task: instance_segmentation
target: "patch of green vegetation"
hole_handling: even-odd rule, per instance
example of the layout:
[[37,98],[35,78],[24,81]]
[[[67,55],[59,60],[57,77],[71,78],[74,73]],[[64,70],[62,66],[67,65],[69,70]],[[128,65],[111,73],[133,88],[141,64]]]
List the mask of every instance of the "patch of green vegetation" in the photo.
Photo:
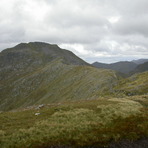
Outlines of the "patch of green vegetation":
[[[54,104],[47,105],[37,111],[34,106],[33,108],[28,110],[20,110],[13,112],[4,112],[0,113],[0,147],[5,148],[14,147],[18,148],[23,147],[27,148],[28,147],[32,148],[39,147],[62,146],[78,147],[85,146],[106,146],[112,141],[118,141],[124,139],[135,140],[139,138],[144,136],[148,136],[148,110],[144,104],[148,102],[148,96],[136,96],[134,97],[129,97],[120,99],[114,98],[103,98],[91,100],[86,100],[69,102]],[[36,112],[41,113],[37,116],[34,116]],[[138,101],[141,99],[142,103]]]
[[42,103],[46,104],[56,102],[61,102],[71,100],[81,100],[98,98],[98,96],[103,96],[112,94],[113,88],[117,83],[118,79],[115,72],[111,70],[97,69],[93,67],[87,66],[66,65],[61,62],[61,59],[57,59],[47,64],[42,68],[37,69],[33,72],[24,74],[19,77],[15,77],[12,81],[8,81],[2,85],[0,93],[0,109],[5,111],[28,106],[36,104],[42,104]]
[[57,45],[51,45],[46,43],[36,42],[32,42],[30,43],[22,43],[12,48],[5,50],[0,53],[0,110],[7,111],[19,108],[23,108],[28,106],[40,104],[44,103],[45,104],[56,102],[61,102],[79,100],[95,99],[99,97],[107,96],[122,97],[134,95],[140,95],[147,94],[148,86],[148,72],[143,73],[134,75],[126,79],[122,79],[120,75],[113,70],[97,69],[92,67],[81,59],[76,56],[70,51],[60,49]]
[[147,94],[148,92],[148,72],[142,72],[144,73],[135,74],[128,78],[124,79],[121,80],[119,84],[115,87],[116,92],[118,92],[120,94],[124,94],[129,96],[136,95]]

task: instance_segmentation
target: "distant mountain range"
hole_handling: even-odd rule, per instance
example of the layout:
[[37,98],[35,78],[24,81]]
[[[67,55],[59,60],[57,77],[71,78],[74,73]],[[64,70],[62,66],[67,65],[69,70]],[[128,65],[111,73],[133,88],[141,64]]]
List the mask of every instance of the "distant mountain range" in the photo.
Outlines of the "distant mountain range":
[[136,60],[131,61],[137,64],[142,64],[146,62],[148,62],[148,59],[139,59],[137,60]]
[[108,64],[97,62],[93,63],[92,65],[97,68],[111,69],[121,73],[128,74],[132,74],[140,72],[143,72],[148,70],[148,59],[140,59],[138,60],[134,60],[130,62],[128,61],[123,61],[114,63]]
[[[105,64],[99,63],[99,68],[107,68],[105,69],[99,69],[94,67],[97,63],[93,66],[81,59],[71,52],[67,50],[59,48],[57,45],[52,45],[47,43],[37,42],[32,42],[28,43],[22,43],[14,47],[3,50],[0,54],[0,110],[10,110],[44,103],[46,104],[56,102],[60,102],[72,100],[78,100],[93,99],[97,98],[101,96],[112,95],[126,95],[127,93],[126,88],[123,88],[122,83],[124,80],[116,71],[119,71],[127,73],[134,70],[138,66],[133,62],[120,62],[113,64]],[[145,86],[148,78],[148,73],[146,72],[144,73],[145,79],[140,83],[133,86],[132,91],[133,91],[139,88],[139,94],[145,94],[147,91]],[[135,77],[134,81],[137,82],[136,79],[141,80],[143,75]],[[137,69],[142,71],[145,66]],[[128,80],[125,80],[125,84],[128,86]],[[139,87],[139,85],[142,86],[144,87]],[[108,68],[110,66],[113,68]]]
[[96,62],[92,64],[92,65],[98,68],[100,68],[111,69],[122,73],[126,73],[126,74],[130,72],[131,71],[133,71],[136,67],[138,65],[133,62],[122,61],[124,62],[120,62],[109,64],[102,63]]
[[132,74],[142,72],[148,71],[148,62],[145,62],[145,63],[137,65],[135,69],[131,72]]

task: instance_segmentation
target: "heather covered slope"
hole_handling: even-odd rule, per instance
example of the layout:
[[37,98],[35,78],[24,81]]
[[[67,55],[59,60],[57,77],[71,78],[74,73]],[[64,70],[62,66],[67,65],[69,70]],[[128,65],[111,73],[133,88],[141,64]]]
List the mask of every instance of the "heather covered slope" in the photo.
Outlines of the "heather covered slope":
[[135,74],[128,78],[120,80],[118,84],[117,86],[116,84],[115,91],[116,89],[116,94],[120,93],[118,94],[121,95],[122,93],[126,95],[135,95],[148,94],[148,72],[142,72],[144,73],[139,73]]
[[[147,148],[148,146],[147,137],[148,139],[148,109],[147,111],[148,103],[148,95],[138,96],[122,98],[102,98],[90,100],[76,101],[54,104],[50,104],[46,105],[41,108],[34,106],[27,108],[23,110],[18,110],[11,112],[0,112],[0,147],[3,148],[17,147],[34,148],[83,148],[81,147],[90,148],[101,148],[109,146],[109,148]],[[38,116],[35,114],[38,113]]]
[[8,81],[1,84],[1,89],[0,96],[1,100],[0,105],[1,110],[7,110],[30,105],[37,104],[55,102],[59,102],[69,100],[88,99],[95,98],[100,95],[104,95],[106,93],[112,92],[113,86],[116,85],[118,79],[115,72],[107,70],[102,70],[96,69],[92,67],[86,66],[82,66],[66,65],[58,61],[54,61],[47,65],[43,68],[34,72],[19,78],[15,80]]
[[84,100],[93,99],[97,98],[101,96],[120,96],[127,95],[146,94],[148,89],[147,82],[148,73],[147,72],[124,79],[118,75],[115,71],[111,70],[103,69],[99,69],[91,66],[87,63],[76,56],[72,52],[65,50],[61,49],[56,45],[51,45],[46,43],[35,42],[27,44],[23,43],[18,45],[12,48],[4,50],[0,54],[0,110],[11,110],[26,107],[31,105],[42,104],[42,103],[46,104],[54,102],[62,102],[72,100]]
[[0,139],[0,147],[5,148],[16,147],[35,148],[87,148],[101,147],[110,146],[107,148],[114,148],[118,147],[123,148],[136,148],[148,148],[147,138],[148,140],[148,109],[147,111],[148,103],[148,72],[136,74],[126,79],[119,76],[115,71],[111,70],[96,68],[91,66],[79,58],[69,51],[60,49],[59,46],[42,43],[36,43],[20,44],[13,48],[5,50],[0,54]]
[[0,110],[10,110],[15,108],[24,107],[30,105],[45,103],[58,102],[68,100],[91,99],[112,92],[113,86],[117,84],[118,78],[116,75],[116,73],[110,70],[100,70],[93,67],[88,66],[88,64],[74,55],[70,52],[59,48],[55,45],[51,45],[43,43],[30,43],[28,44],[20,44],[13,48],[5,50],[0,54],[1,71],[0,72],[1,79],[0,80]]

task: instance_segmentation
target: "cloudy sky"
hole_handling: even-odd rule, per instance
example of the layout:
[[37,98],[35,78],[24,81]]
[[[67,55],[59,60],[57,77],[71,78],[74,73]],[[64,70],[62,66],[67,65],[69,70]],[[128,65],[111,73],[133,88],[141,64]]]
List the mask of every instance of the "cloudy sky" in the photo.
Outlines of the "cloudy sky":
[[91,63],[95,61],[106,62],[106,63],[115,62],[121,60],[129,60],[143,58],[148,58],[148,0],[78,0],[0,0],[0,51],[8,47],[11,47],[21,42],[40,41],[47,42],[53,44],[57,44],[61,47],[73,51],[77,55],[87,61]]

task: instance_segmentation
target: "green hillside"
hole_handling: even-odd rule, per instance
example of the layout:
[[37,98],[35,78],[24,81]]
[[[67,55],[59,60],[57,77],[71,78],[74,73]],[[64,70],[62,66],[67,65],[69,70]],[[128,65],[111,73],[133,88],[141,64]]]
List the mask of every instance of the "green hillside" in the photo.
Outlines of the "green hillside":
[[32,42],[30,43],[22,43],[12,48],[6,49],[0,53],[0,148],[105,148],[147,148],[148,146],[148,88],[148,72],[139,73],[127,78],[123,78],[121,74],[109,69],[96,68],[90,65],[78,57],[68,50],[61,49],[56,45],[38,42]]
[[5,50],[0,53],[0,110],[5,110],[5,111],[29,106],[39,104],[46,104],[54,102],[63,102],[71,100],[83,100],[94,99],[103,96],[116,96],[121,97],[127,95],[146,94],[148,89],[147,82],[148,77],[148,73],[146,72],[138,75],[134,75],[130,78],[124,79],[117,73],[112,70],[102,69],[93,67],[78,57],[68,50],[60,49],[57,45],[53,45],[45,43],[37,42],[32,42],[30,43],[22,43],[14,47]]
[[109,94],[112,90],[113,86],[118,83],[118,78],[115,72],[110,70],[97,69],[88,65],[87,63],[77,57],[69,51],[63,50],[58,47],[54,45],[48,45],[41,43],[31,43],[27,44],[21,44],[13,48],[5,50],[0,54],[1,60],[1,68],[0,75],[1,73],[0,88],[0,110],[9,110],[21,107],[24,107],[37,104],[56,102],[61,102],[69,100],[92,99],[96,98],[100,96]]
[[119,148],[117,147],[124,148],[143,148],[147,148],[148,144],[146,137],[148,136],[148,109],[147,111],[148,103],[148,96],[140,96],[128,97],[120,99],[116,98],[103,98],[91,100],[75,101],[71,101],[63,103],[55,103],[49,104],[37,109],[37,106],[33,106],[29,108],[24,109],[11,112],[0,112],[0,148],[8,148],[12,147],[17,148],[74,148],[82,147],[97,148],[107,147],[109,144],[109,148]]
[[126,95],[131,95],[129,96],[133,95],[148,94],[148,72],[145,72],[141,73],[135,74],[128,78],[124,79],[123,78],[115,88],[116,92],[120,94],[121,95],[122,93]]
[[18,78],[27,74],[35,71],[38,69],[43,68],[46,64],[51,62],[55,60],[60,60],[63,62],[62,63],[70,65],[70,64],[75,65],[88,65],[87,63],[75,55],[71,52],[70,51],[59,48],[57,45],[53,45],[45,43],[39,42],[32,42],[28,43],[22,43],[12,48],[7,49],[2,51],[0,54],[0,81],[8,81],[11,79],[13,79]]
[[0,97],[1,98],[0,103],[0,108],[3,110],[8,110],[20,107],[31,106],[29,105],[55,102],[59,102],[68,100],[91,99],[98,97],[99,95],[103,95],[108,93],[112,91],[113,86],[117,83],[117,77],[113,71],[105,70],[99,70],[92,67],[86,66],[82,66],[66,65],[58,61],[54,61],[47,65],[43,68],[23,76],[18,79],[8,81],[2,84],[1,88]]

